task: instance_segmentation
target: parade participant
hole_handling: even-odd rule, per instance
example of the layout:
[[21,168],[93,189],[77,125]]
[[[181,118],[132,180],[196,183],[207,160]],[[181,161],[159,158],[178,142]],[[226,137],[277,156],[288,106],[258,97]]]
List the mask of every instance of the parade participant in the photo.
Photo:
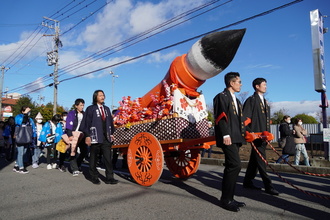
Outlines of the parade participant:
[[56,143],[58,143],[61,139],[61,137],[63,133],[62,126],[60,122],[61,120],[61,115],[57,114],[55,114],[50,121],[47,121],[43,126],[40,136],[38,140],[41,141],[44,146],[47,147],[47,168],[48,170],[57,168],[57,162],[56,164],[57,156],[57,152],[55,148]]
[[5,143],[3,134],[4,134],[5,127],[5,123],[4,121],[0,121],[0,157],[2,158],[6,157],[5,150]]
[[[36,136],[35,124],[32,118],[29,117],[31,109],[27,106],[23,106],[21,109],[21,114],[17,115],[15,118],[15,126],[16,124],[15,131],[15,137],[19,139],[19,135],[18,128],[21,127],[25,126],[26,127],[31,126],[32,131],[32,135],[31,140],[32,140],[37,137]],[[27,161],[26,156],[26,152],[32,143],[32,141],[29,143],[21,144],[17,142],[17,147],[16,145],[17,153],[17,157],[16,162],[18,166],[18,171],[16,167],[14,167],[14,171],[23,174],[25,174],[29,172],[24,166],[24,161]]]
[[15,156],[16,150],[16,146],[14,134],[15,130],[15,118],[11,116],[12,117],[9,117],[5,123],[5,127],[3,135],[4,137],[5,143],[5,147],[6,161],[10,162],[11,161],[12,161]]
[[302,127],[302,123],[303,123],[301,118],[297,118],[295,122],[294,129],[295,133],[294,140],[296,145],[295,146],[295,151],[296,149],[294,163],[295,165],[299,165],[300,159],[300,154],[303,154],[304,158],[304,163],[306,166],[310,166],[308,154],[305,147],[307,131]]
[[66,123],[68,112],[62,112],[61,115],[61,121],[60,122],[62,127],[63,133],[65,131],[66,127],[65,128],[66,124]]
[[[210,148],[206,150],[207,149],[203,149],[201,153],[201,157],[204,157],[205,153],[208,152],[208,158],[211,158],[212,151],[213,145],[210,145]],[[213,125],[211,121],[208,122],[209,132],[209,136],[214,136],[214,129]]]
[[[80,99],[76,99],[74,104],[75,110],[70,111],[68,114],[66,122],[66,134],[68,138],[71,145],[70,161],[70,165],[72,172],[73,176],[78,176],[81,171],[82,173],[81,166],[82,162],[85,157],[86,157],[87,153],[87,147],[84,140],[83,135],[83,134],[79,129],[83,118],[84,110],[83,112],[85,102],[83,99],[79,98]],[[78,157],[76,157],[76,145],[79,149],[79,153],[80,152]]]
[[291,123],[291,117],[287,115],[286,114],[283,118],[282,122],[279,127],[281,143],[283,143],[281,147],[283,148],[282,151],[282,156],[280,156],[276,162],[276,163],[280,163],[284,160],[287,164],[289,161],[289,157],[294,155],[295,153],[295,145],[294,141],[293,136],[295,133],[295,131],[291,129],[289,124]]
[[100,184],[100,181],[98,177],[99,173],[96,168],[97,160],[97,156],[99,152],[102,152],[106,170],[106,177],[105,184],[116,184],[119,182],[114,177],[112,162],[111,157],[111,147],[114,140],[113,134],[114,132],[114,128],[113,119],[111,113],[110,108],[104,105],[105,95],[102,90],[96,90],[93,95],[93,104],[87,108],[81,125],[82,126],[81,130],[84,131],[86,138],[86,143],[90,148],[90,156],[89,171],[91,176],[91,180],[93,184]]
[[36,122],[36,126],[37,140],[34,146],[32,150],[33,150],[32,163],[32,168],[38,168],[39,166],[39,159],[43,146],[41,142],[41,141],[38,140],[40,136],[40,135],[43,125],[42,123],[43,117],[39,111],[36,117],[35,116]]
[[[64,166],[64,162],[67,156],[67,152],[59,152],[58,150],[59,155],[59,159],[58,170],[62,172],[66,172],[66,167]],[[61,120],[59,124],[61,125],[62,129],[62,134],[66,133],[65,132],[66,126],[66,121],[68,113],[66,112],[62,112],[61,115]]]
[[245,206],[245,203],[234,200],[234,196],[237,178],[241,169],[241,163],[239,153],[239,149],[245,141],[244,136],[245,132],[241,102],[235,97],[235,93],[240,91],[242,85],[241,83],[240,74],[237,72],[229,72],[224,77],[226,87],[224,91],[215,96],[213,100],[215,123],[215,134],[217,147],[221,147],[225,155],[225,166],[222,184],[222,194],[220,200],[220,206],[225,209],[231,211],[238,212],[241,207]]
[[[118,160],[119,152],[118,148],[114,148],[113,150],[112,148],[112,161],[113,169],[117,169],[117,166],[116,165]],[[112,116],[114,121],[117,119],[115,119],[116,117],[116,112],[119,110],[115,109],[113,110],[112,111]]]
[[[243,108],[243,112],[244,116],[248,118],[248,123],[246,129],[250,132],[257,132],[270,131],[270,108],[264,96],[266,92],[267,88],[267,83],[266,79],[262,78],[257,78],[251,83],[255,91],[253,95],[248,98],[245,102]],[[244,180],[243,187],[251,189],[262,189],[255,186],[252,181],[256,176],[258,170],[263,181],[265,188],[265,192],[272,195],[276,195],[280,194],[274,189],[271,180],[266,171],[266,164],[258,154],[252,146],[252,148],[249,161]],[[267,142],[262,139],[257,139],[253,141],[253,144],[261,154],[263,158],[267,158],[266,155],[266,150]]]

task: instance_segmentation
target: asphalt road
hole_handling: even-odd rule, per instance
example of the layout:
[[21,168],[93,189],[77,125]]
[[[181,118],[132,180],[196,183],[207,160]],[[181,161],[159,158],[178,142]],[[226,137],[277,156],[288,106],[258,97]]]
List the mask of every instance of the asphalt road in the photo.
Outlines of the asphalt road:
[[[116,171],[116,177],[120,183],[116,185],[107,185],[103,182],[99,185],[94,185],[86,179],[88,175],[87,165],[84,169],[84,173],[74,178],[69,172],[63,173],[58,170],[46,170],[46,164],[42,164],[36,169],[28,167],[30,174],[19,174],[12,171],[14,163],[8,164],[1,157],[0,166],[0,220],[13,220],[20,219],[29,220],[78,219],[82,220],[117,219],[176,219],[180,220],[187,219],[267,219],[330,219],[330,178],[287,173],[280,173],[283,177],[299,188],[329,199],[320,198],[308,195],[292,187],[270,172],[275,187],[281,194],[277,196],[271,196],[261,191],[243,189],[242,185],[245,169],[241,170],[236,190],[236,200],[244,202],[248,205],[242,208],[240,212],[236,213],[224,210],[218,206],[223,170],[224,166],[201,164],[196,174],[184,181],[173,178],[165,166],[163,173],[159,181],[150,187],[145,187],[138,185],[131,180],[128,170]],[[263,186],[259,175],[256,179],[255,185]],[[100,170],[101,175],[104,175],[104,171]]]

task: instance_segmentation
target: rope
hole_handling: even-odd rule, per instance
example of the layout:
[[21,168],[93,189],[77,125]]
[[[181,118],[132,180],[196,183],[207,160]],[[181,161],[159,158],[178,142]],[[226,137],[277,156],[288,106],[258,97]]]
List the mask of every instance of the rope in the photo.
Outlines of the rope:
[[[326,176],[330,176],[330,174],[317,174],[303,171],[293,166],[292,163],[288,162],[284,160],[285,164],[286,163],[291,167],[300,173],[308,175],[317,176],[323,177]],[[267,141],[268,146],[270,146],[273,151],[280,157],[281,156],[273,146]]]
[[[254,142],[250,142],[252,146],[259,156],[273,172],[274,173],[283,181],[299,191],[311,196],[317,197],[323,199],[330,200],[330,196],[324,196],[313,193],[303,190],[300,188],[291,183],[286,179],[283,177],[277,172],[275,170],[272,166],[269,165],[267,160],[263,158],[263,157],[256,147],[253,143]],[[268,140],[267,142],[269,143]]]

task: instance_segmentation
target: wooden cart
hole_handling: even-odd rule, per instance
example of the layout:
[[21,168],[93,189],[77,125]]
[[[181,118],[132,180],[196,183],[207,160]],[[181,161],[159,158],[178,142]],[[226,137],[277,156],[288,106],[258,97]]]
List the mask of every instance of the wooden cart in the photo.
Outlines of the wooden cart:
[[[120,152],[127,156],[127,163],[129,171],[133,179],[139,184],[145,186],[150,186],[157,182],[161,175],[163,170],[164,161],[169,170],[175,177],[185,179],[194,174],[198,169],[201,160],[200,149],[209,149],[211,145],[215,144],[214,136],[208,136],[208,127],[206,118],[200,123],[191,123],[182,125],[180,118],[173,118],[164,120],[156,121],[134,125],[129,128],[123,128],[117,129],[114,135],[116,140],[112,148],[118,148]],[[120,142],[130,142],[128,143],[120,144]],[[121,136],[128,135],[123,139]],[[165,140],[164,137],[170,137]]]

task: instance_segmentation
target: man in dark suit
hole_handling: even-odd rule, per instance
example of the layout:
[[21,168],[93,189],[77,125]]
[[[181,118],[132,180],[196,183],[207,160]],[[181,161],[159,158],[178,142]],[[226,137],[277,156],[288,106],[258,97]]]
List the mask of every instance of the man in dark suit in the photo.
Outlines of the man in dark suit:
[[225,166],[222,184],[222,194],[220,200],[220,205],[221,207],[230,211],[238,212],[241,207],[245,206],[245,203],[234,200],[234,196],[237,178],[241,169],[241,163],[239,155],[239,149],[245,141],[244,137],[245,131],[242,107],[240,101],[235,97],[235,93],[240,91],[242,85],[241,82],[239,73],[235,72],[229,72],[224,77],[226,87],[224,91],[215,96],[213,100],[215,123],[215,131],[216,143],[218,147],[221,147],[225,155]]
[[[246,116],[249,121],[246,128],[249,132],[257,132],[270,131],[270,109],[268,104],[264,96],[266,92],[267,87],[267,83],[266,79],[262,78],[257,78],[253,81],[252,85],[255,91],[254,94],[247,99],[244,104],[243,111],[244,116]],[[262,189],[255,186],[252,181],[255,177],[259,169],[260,175],[263,181],[265,188],[265,192],[272,195],[278,195],[279,193],[275,190],[273,186],[270,178],[267,174],[266,169],[266,164],[260,157],[254,148],[252,147],[251,153],[243,185],[244,188],[255,189]],[[266,159],[266,150],[267,142],[262,139],[255,139],[253,143],[262,156]]]
[[96,90],[93,95],[93,105],[89,106],[86,110],[82,122],[82,130],[86,137],[85,141],[88,146],[90,146],[90,157],[89,170],[91,177],[92,183],[96,184],[100,184],[100,180],[98,178],[99,173],[97,170],[96,166],[98,158],[97,155],[102,152],[106,170],[106,177],[105,184],[117,184],[118,180],[114,179],[113,166],[111,160],[111,145],[112,147],[114,129],[113,120],[111,113],[110,108],[104,105],[105,96],[103,90]]

